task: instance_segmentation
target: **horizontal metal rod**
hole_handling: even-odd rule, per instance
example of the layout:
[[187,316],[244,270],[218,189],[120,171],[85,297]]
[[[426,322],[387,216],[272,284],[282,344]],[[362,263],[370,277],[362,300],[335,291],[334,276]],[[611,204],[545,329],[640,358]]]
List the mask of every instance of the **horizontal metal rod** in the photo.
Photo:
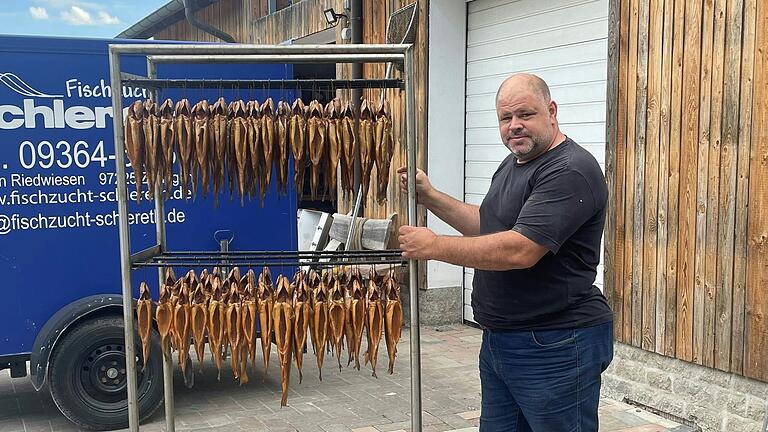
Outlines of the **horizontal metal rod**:
[[278,54],[249,54],[233,55],[221,53],[217,54],[177,55],[155,55],[148,58],[155,64],[163,63],[186,64],[200,63],[211,64],[254,63],[354,63],[384,63],[389,62],[398,64],[403,62],[403,56],[399,54],[356,54],[352,53],[340,54],[327,54],[319,55],[315,53],[309,54],[294,53]]
[[225,256],[227,257],[240,255],[255,256],[272,256],[276,255],[299,256],[309,255],[314,256],[328,256],[335,257],[358,256],[382,256],[401,255],[402,251],[398,249],[385,249],[383,250],[361,250],[339,251],[304,251],[300,250],[282,251],[186,251],[167,251],[162,254],[163,257],[187,257],[190,255],[215,256]]
[[180,257],[172,259],[160,257],[153,259],[134,263],[141,264],[153,262],[163,262],[169,265],[176,265],[180,262],[225,262],[229,264],[244,262],[261,261],[300,262],[325,262],[321,260],[334,260],[338,261],[345,260],[366,260],[370,261],[379,260],[402,260],[401,256],[377,256],[347,257],[343,258],[335,257],[292,257],[288,256],[282,257],[228,257],[224,256],[218,257],[205,257],[192,256],[188,257]]
[[226,265],[231,267],[235,266],[242,267],[297,267],[301,266],[320,267],[365,265],[394,265],[403,266],[407,264],[407,260],[399,259],[375,260],[365,259],[358,261],[347,261],[333,260],[318,262],[309,262],[292,260],[288,261],[256,261],[228,262],[224,263],[212,260],[186,261],[169,263],[165,262],[153,262],[137,263],[133,264],[133,268],[168,267],[192,267],[215,266]]
[[168,265],[177,265],[181,262],[225,262],[227,265],[245,262],[262,261],[281,262],[304,262],[308,263],[317,262],[340,261],[358,262],[364,260],[371,261],[401,260],[404,258],[394,255],[389,256],[344,257],[346,258],[332,257],[325,258],[311,257],[292,257],[288,256],[268,257],[244,257],[240,258],[234,257],[200,257],[194,256],[176,259],[171,259],[160,257],[150,260],[136,262],[137,265],[141,264],[162,262]]
[[382,88],[404,88],[404,83],[397,79],[354,79],[350,80],[336,79],[298,80],[294,79],[278,80],[246,80],[224,79],[217,80],[209,79],[157,79],[135,78],[122,78],[123,84],[144,88],[235,88],[259,90],[264,89],[355,89]]
[[147,43],[145,44],[111,44],[109,50],[115,54],[179,55],[202,54],[216,55],[221,54],[241,55],[256,54],[311,54],[316,55],[339,54],[399,54],[404,55],[410,45],[406,44],[343,44],[287,45],[226,44],[213,43],[207,44],[169,44]]
[[140,264],[152,262],[165,262],[169,264],[174,264],[178,262],[203,261],[214,262],[225,261],[229,263],[252,261],[271,261],[292,262],[318,260],[383,260],[404,259],[399,255],[383,255],[349,256],[345,257],[333,256],[326,257],[318,256],[292,256],[288,255],[276,256],[228,256],[224,255],[218,256],[193,256],[182,257],[168,257],[158,256],[151,259],[134,262]]

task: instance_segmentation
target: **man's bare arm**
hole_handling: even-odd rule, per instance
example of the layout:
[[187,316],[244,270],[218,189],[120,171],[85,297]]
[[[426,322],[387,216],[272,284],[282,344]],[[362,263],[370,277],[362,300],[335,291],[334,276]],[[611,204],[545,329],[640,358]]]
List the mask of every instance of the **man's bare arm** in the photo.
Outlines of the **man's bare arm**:
[[458,200],[440,191],[433,190],[433,192],[422,198],[422,202],[432,213],[465,236],[477,236],[480,232],[480,219],[479,206],[466,203]]
[[441,261],[482,270],[494,270],[498,271],[528,268],[535,265],[549,250],[519,233],[511,230],[492,234],[474,237],[436,236],[430,258]]

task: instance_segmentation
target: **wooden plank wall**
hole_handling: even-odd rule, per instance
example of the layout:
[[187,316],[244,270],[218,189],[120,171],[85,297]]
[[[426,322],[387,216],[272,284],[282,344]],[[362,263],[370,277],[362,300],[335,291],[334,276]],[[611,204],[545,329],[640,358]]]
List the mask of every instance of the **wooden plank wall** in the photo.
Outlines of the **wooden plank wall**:
[[[323,16],[323,10],[332,7],[338,12],[343,11],[343,0],[303,0],[290,5],[278,2],[279,10],[275,13],[267,15],[267,0],[222,0],[197,13],[199,18],[233,35],[239,42],[261,44],[277,44],[293,39],[297,39],[327,29],[328,25]],[[390,179],[386,202],[380,204],[375,201],[375,185],[373,181],[368,198],[364,205],[364,217],[387,218],[394,213],[398,214],[397,224],[407,221],[407,204],[394,175],[396,168],[405,164],[406,156],[403,128],[403,104],[399,91],[389,90],[386,97],[390,102],[396,139],[396,148],[389,175]],[[423,168],[426,164],[426,129],[428,0],[417,0],[419,11],[417,37],[415,44],[415,73],[417,117],[418,165]],[[391,13],[414,2],[414,0],[363,1],[363,43],[385,43],[387,20]],[[214,41],[213,37],[192,27],[185,21],[181,21],[157,33],[156,39]],[[365,78],[384,78],[386,64],[365,64],[363,73]],[[364,90],[364,96],[379,105],[380,90]],[[351,207],[351,200],[340,197],[338,201],[338,212],[347,212]],[[350,68],[346,65],[337,65],[337,77],[342,78],[349,76]],[[337,43],[343,43],[340,34],[342,25],[337,25]],[[422,226],[425,221],[426,213],[421,209],[419,216]],[[349,97],[346,91],[339,91],[339,97]],[[376,178],[377,173],[374,167],[372,179]],[[396,71],[393,76],[400,77],[400,73]],[[359,101],[354,104],[359,107]]]
[[[231,35],[236,41],[241,43],[246,41],[248,37],[248,24],[252,18],[251,0],[221,0],[199,11],[195,14],[200,21],[207,23]],[[219,39],[192,26],[186,20],[182,20],[158,32],[154,37],[159,40],[189,40],[211,42],[222,42]],[[260,0],[252,0],[256,2]]]
[[[197,12],[196,16],[202,21],[211,25],[233,36],[238,43],[249,43],[253,36],[252,25],[254,20],[268,15],[268,8],[269,0],[221,0]],[[155,35],[155,39],[174,40],[189,40],[213,42],[221,42],[211,35],[191,26],[187,21],[182,20],[161,30]],[[278,0],[276,5],[278,12],[290,6],[290,0]],[[305,8],[311,3],[314,7],[318,2],[306,1],[296,2]],[[317,7],[322,7],[326,3],[332,3],[339,11],[338,1],[330,0]],[[328,24],[322,19],[323,29]],[[322,14],[322,9],[318,12]]]
[[[327,24],[322,14],[323,9],[334,7],[337,12],[342,10],[342,0],[304,0],[278,12],[255,20],[249,42],[260,44],[272,44],[309,35],[327,28]],[[387,218],[395,212],[398,216],[397,223],[405,223],[407,216],[407,204],[404,196],[400,191],[394,172],[398,167],[405,164],[406,151],[402,136],[404,113],[401,92],[393,90],[387,90],[386,97],[389,101],[393,119],[393,129],[396,139],[396,147],[391,166],[386,201],[380,204],[375,201],[375,181],[377,174],[375,166],[371,176],[372,180],[367,200],[364,204],[363,216],[374,218]],[[427,21],[428,13],[426,0],[418,0],[419,14],[417,37],[415,42],[416,72],[417,139],[419,143],[418,163],[421,168],[426,165],[426,145]],[[389,0],[375,2],[363,1],[363,43],[385,43],[387,20],[391,13],[414,2],[412,0]],[[386,64],[365,64],[363,70],[364,78],[384,78]],[[372,101],[378,106],[381,91],[377,89],[363,90],[363,96]],[[351,200],[340,197],[338,203],[338,211],[342,213],[348,212],[352,205]],[[344,79],[350,75],[349,65],[337,65],[337,76]],[[349,92],[340,90],[337,95],[348,100]],[[337,26],[337,43],[343,43],[340,37],[340,26]],[[425,213],[421,212],[420,217],[423,225]],[[393,77],[399,77],[401,73],[395,72]],[[355,106],[359,106],[359,101],[355,101]]]
[[[768,350],[768,216],[765,211],[768,207],[768,4],[764,1],[758,1],[756,15],[758,24],[751,30],[756,31],[754,66],[755,73],[752,90],[753,109],[751,126],[752,130],[751,134],[752,154],[749,171],[749,205],[747,219],[746,314],[744,374],[768,381],[768,362],[765,357]],[[738,203],[741,207],[747,203]]]
[[[387,90],[386,97],[390,102],[390,108],[393,114],[393,127],[396,143],[396,147],[389,175],[390,180],[387,192],[387,201],[382,205],[376,202],[374,194],[370,192],[365,204],[364,216],[375,218],[388,218],[393,212],[398,214],[398,225],[407,222],[407,204],[405,195],[401,193],[395,174],[395,170],[406,163],[406,150],[404,133],[404,100],[400,97],[401,92],[394,90]],[[414,43],[415,51],[415,72],[417,140],[419,144],[417,155],[417,165],[423,169],[426,164],[427,139],[426,134],[427,62],[428,0],[417,0],[419,10],[418,19],[417,37]],[[388,0],[373,2],[363,1],[363,43],[385,43],[387,20],[391,13],[414,2],[413,0]],[[364,78],[384,78],[386,73],[386,64],[365,64],[363,70]],[[381,91],[377,89],[363,90],[363,96],[378,105]],[[351,207],[351,200],[339,200],[339,212],[347,212]],[[425,212],[419,214],[422,226],[425,221]],[[394,69],[392,77],[401,77],[401,73]],[[347,76],[348,70],[344,69],[339,71],[341,76]],[[372,180],[370,190],[375,192],[375,184]],[[375,167],[372,174],[372,179],[376,178],[377,173]]]
[[[323,15],[323,10],[331,7],[340,13],[343,1],[339,0],[303,0],[269,15],[263,15],[254,19],[249,29],[247,42],[257,44],[279,44],[292,39],[297,39],[327,29],[328,25]],[[340,26],[337,26],[337,42],[340,42]]]
[[768,215],[757,211],[768,209],[768,9],[768,2],[757,0],[611,0],[610,13],[606,172],[611,195],[606,230],[606,294],[615,312],[615,333],[618,340],[644,349],[768,382]]

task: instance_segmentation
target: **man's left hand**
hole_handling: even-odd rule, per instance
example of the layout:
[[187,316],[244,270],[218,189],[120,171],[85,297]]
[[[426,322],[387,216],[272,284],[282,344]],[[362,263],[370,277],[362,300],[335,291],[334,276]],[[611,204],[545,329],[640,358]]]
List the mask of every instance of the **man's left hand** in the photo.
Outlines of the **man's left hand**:
[[405,225],[400,227],[398,240],[399,238],[400,247],[403,252],[403,257],[409,259],[426,260],[434,258],[438,236],[432,231],[425,227],[416,227]]

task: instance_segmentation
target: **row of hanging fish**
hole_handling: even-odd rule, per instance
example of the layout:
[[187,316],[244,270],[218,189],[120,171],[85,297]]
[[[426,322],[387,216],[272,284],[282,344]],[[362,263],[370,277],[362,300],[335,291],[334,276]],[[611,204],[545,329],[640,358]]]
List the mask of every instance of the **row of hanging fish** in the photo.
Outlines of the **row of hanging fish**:
[[152,301],[148,285],[142,281],[137,306],[139,334],[142,343],[144,368],[150,355],[150,341],[153,315],[156,321],[163,352],[170,356],[170,349],[177,351],[179,366],[186,377],[191,343],[194,347],[201,370],[204,362],[206,337],[220,379],[225,355],[229,352],[234,378],[243,384],[248,382],[247,367],[249,358],[254,372],[256,367],[257,339],[256,322],[261,332],[261,345],[265,376],[268,370],[273,334],[281,368],[282,406],[286,405],[292,358],[294,356],[301,384],[304,347],[310,337],[322,381],[322,368],[326,351],[336,354],[340,372],[342,368],[342,349],[348,351],[347,366],[354,362],[355,369],[360,370],[362,337],[365,329],[368,350],[361,356],[365,364],[370,364],[375,378],[379,345],[383,331],[389,360],[388,371],[392,375],[403,319],[399,286],[392,273],[382,275],[372,271],[372,278],[364,279],[357,268],[350,270],[297,272],[291,281],[281,273],[273,283],[270,269],[265,266],[257,278],[252,268],[242,275],[236,266],[225,276],[217,266],[209,273],[205,268],[198,277],[193,270],[177,280],[172,269],[168,270],[156,303]]
[[136,101],[129,106],[125,127],[125,148],[135,174],[137,201],[141,202],[142,184],[146,178],[149,198],[154,199],[155,184],[169,197],[173,188],[174,153],[179,165],[180,185],[185,198],[201,195],[205,198],[211,186],[215,206],[219,195],[227,186],[231,200],[238,192],[242,206],[246,196],[252,199],[259,195],[263,207],[265,196],[270,187],[273,168],[276,172],[278,194],[287,194],[289,160],[292,155],[294,165],[294,181],[298,190],[303,190],[304,172],[309,167],[312,198],[325,191],[320,190],[321,172],[326,179],[326,191],[334,196],[337,185],[337,167],[341,167],[341,187],[345,195],[353,191],[354,155],[360,154],[363,196],[367,196],[374,163],[377,167],[376,198],[380,204],[386,200],[394,146],[391,115],[388,100],[382,99],[377,108],[363,97],[358,115],[349,103],[336,98],[324,106],[314,99],[308,106],[297,98],[291,105],[281,100],[275,105],[271,97],[264,102],[239,100],[228,103],[220,97],[213,105],[202,99],[192,107],[186,98],[177,102],[167,99],[159,105],[152,101]]

